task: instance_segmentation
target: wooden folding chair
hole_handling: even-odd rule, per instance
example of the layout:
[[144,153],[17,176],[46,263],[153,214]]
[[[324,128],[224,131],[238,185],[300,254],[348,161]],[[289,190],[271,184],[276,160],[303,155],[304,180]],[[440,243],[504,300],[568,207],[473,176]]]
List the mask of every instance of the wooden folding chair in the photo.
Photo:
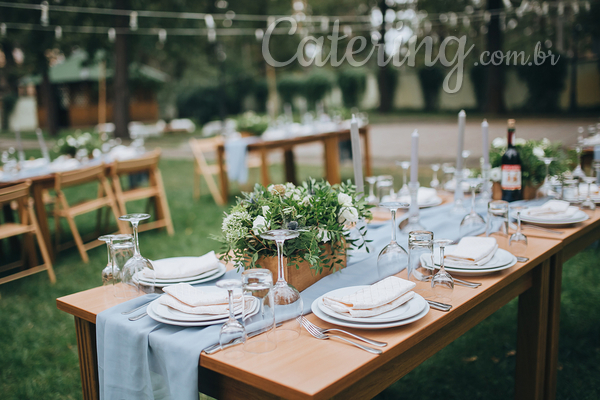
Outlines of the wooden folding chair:
[[[54,214],[56,229],[55,236],[57,252],[69,246],[68,244],[60,245],[60,219],[65,218],[69,224],[74,240],[82,259],[86,263],[90,260],[86,251],[104,244],[96,239],[84,244],[74,220],[75,217],[108,207],[112,213],[116,221],[121,233],[125,233],[125,226],[123,222],[118,220],[119,212],[116,199],[105,173],[105,165],[102,164],[97,166],[71,171],[56,174],[55,183],[55,189],[57,200],[55,203]],[[97,198],[84,201],[75,205],[71,206],[68,202],[63,190],[65,188],[86,184],[98,182],[98,193]]]
[[[137,200],[146,199],[154,200],[156,220],[150,222],[144,223],[139,226],[139,231],[143,231],[153,229],[166,227],[167,231],[170,236],[174,235],[174,230],[161,173],[158,167],[161,151],[157,149],[143,157],[130,160],[120,161],[115,161],[111,167],[110,174],[115,194],[119,208],[122,214],[127,214],[126,203]],[[126,176],[141,173],[148,173],[148,178],[149,186],[132,188],[128,190],[123,190],[120,178]]]
[[[5,204],[12,202],[16,203],[19,216],[19,223],[13,222],[6,222],[0,225],[0,239],[3,239],[18,235],[24,234],[28,236],[34,233],[43,259],[44,263],[38,266],[29,268],[4,277],[0,279],[0,284],[8,282],[43,271],[47,271],[51,283],[55,283],[56,279],[44,239],[36,218],[33,206],[33,201],[30,197],[29,192],[31,181],[1,189],[0,190],[0,208]],[[22,260],[12,263],[0,267],[1,272],[17,268],[23,266],[23,258]],[[32,253],[28,255],[35,260],[35,248],[31,239],[29,242],[30,246],[26,245],[27,240],[24,240],[24,249]]]
[[[206,155],[216,153],[217,147],[224,142],[222,136],[217,136],[212,138],[200,139],[191,138],[189,141],[195,159],[193,193],[194,199],[198,200],[200,196],[201,176],[204,177],[211,194],[218,205],[224,205],[226,201],[222,196],[215,179],[214,176],[219,174],[219,166],[216,164],[208,164]],[[247,161],[248,168],[258,168],[262,166],[262,161],[259,155],[248,154]]]

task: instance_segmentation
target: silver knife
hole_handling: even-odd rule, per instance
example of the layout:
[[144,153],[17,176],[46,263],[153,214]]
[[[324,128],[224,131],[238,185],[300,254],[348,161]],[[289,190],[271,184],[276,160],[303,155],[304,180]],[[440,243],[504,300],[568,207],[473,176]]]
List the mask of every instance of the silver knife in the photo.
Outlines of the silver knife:
[[[238,338],[222,346],[218,343],[215,344],[208,347],[203,350],[206,354],[213,354],[219,351],[238,344],[241,344],[242,340]],[[247,335],[248,338],[251,338],[268,331],[271,328],[270,327],[262,328]],[[278,323],[275,327],[280,327],[283,323]]]

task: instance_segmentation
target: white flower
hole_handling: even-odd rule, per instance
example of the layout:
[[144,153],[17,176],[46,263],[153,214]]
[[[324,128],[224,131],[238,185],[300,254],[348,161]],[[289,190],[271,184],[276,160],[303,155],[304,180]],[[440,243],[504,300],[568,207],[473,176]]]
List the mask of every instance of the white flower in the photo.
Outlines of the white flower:
[[324,229],[320,228],[318,228],[317,239],[321,242],[326,243],[330,240],[330,236],[328,231]]
[[250,220],[250,215],[245,211],[238,211],[227,215],[223,221],[222,225],[222,229],[228,242],[232,243],[244,237],[248,233],[248,229],[244,224],[245,221]]
[[253,232],[257,235],[267,230],[267,222],[264,217],[259,215],[255,219],[253,223],[253,229],[252,227]]
[[497,168],[492,168],[490,171],[490,179],[495,182],[500,182],[502,175],[501,168],[499,167],[495,167]]
[[304,197],[301,202],[301,205],[305,206],[309,206],[311,202],[311,195],[308,195]]
[[270,215],[270,207],[268,206],[262,206],[262,210],[263,216],[268,216],[269,213]]
[[515,138],[514,144],[517,145],[524,145],[526,144],[526,140],[522,138],[517,138],[516,140]]
[[66,139],[67,144],[72,147],[78,147],[78,143],[76,139],[71,136],[68,136]]
[[351,207],[352,205],[352,197],[347,194],[343,193],[339,193],[338,196],[338,203],[344,207]]
[[543,149],[540,147],[534,147],[532,151],[535,156],[539,158],[544,157],[545,155],[544,149]]
[[497,148],[502,148],[507,146],[506,140],[502,138],[498,137],[492,141],[492,147]]
[[354,223],[358,221],[358,212],[356,208],[354,207],[343,207],[338,218],[338,222],[340,223],[344,223],[346,222],[350,223]]
[[551,145],[551,141],[549,139],[545,138],[543,138],[542,141],[541,146],[545,149],[546,149]]

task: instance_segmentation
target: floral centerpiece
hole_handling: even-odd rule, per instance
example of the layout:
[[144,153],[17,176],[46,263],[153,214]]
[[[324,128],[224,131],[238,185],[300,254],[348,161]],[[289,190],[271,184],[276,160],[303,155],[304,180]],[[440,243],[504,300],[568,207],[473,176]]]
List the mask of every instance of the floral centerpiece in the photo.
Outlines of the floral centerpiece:
[[286,229],[299,230],[300,234],[297,238],[285,242],[284,255],[287,259],[289,267],[297,270],[307,264],[313,272],[313,276],[330,273],[344,266],[347,245],[359,248],[365,245],[364,236],[366,228],[358,229],[363,240],[348,238],[349,228],[358,222],[360,218],[371,218],[370,206],[364,199],[356,197],[355,188],[350,182],[332,185],[325,181],[318,182],[312,178],[298,186],[291,183],[271,185],[266,189],[258,183],[252,193],[244,193],[238,198],[237,204],[225,215],[222,226],[223,235],[218,239],[225,244],[222,259],[231,261],[239,267],[249,268],[264,267],[265,260],[274,259],[278,256],[275,243],[261,238],[260,234],[268,230],[277,229]]
[[256,136],[260,136],[266,131],[269,126],[270,120],[268,116],[264,115],[262,116],[250,111],[243,114],[236,119],[237,129],[240,132],[246,132]]
[[102,141],[99,134],[86,132],[82,133],[78,131],[71,135],[69,135],[64,138],[59,139],[56,144],[54,151],[60,155],[68,155],[72,157],[75,157],[78,151],[84,149],[90,157],[93,155],[94,150],[100,149],[102,145]]

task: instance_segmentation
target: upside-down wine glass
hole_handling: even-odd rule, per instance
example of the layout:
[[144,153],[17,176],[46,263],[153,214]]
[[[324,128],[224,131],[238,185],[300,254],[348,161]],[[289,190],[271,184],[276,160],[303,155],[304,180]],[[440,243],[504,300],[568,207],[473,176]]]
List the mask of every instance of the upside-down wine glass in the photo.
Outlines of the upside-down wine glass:
[[431,286],[435,296],[435,298],[441,302],[448,303],[452,302],[452,295],[454,287],[454,280],[450,274],[445,270],[444,251],[445,247],[451,244],[454,241],[447,239],[442,239],[438,240],[434,240],[434,244],[438,245],[440,249],[440,268],[433,277],[431,281]]
[[459,232],[461,237],[464,236],[474,234],[479,230],[484,230],[486,225],[484,218],[476,212],[475,208],[476,200],[476,191],[479,186],[483,183],[481,178],[470,178],[466,180],[469,185],[471,193],[471,209],[469,213],[461,220]]
[[430,183],[430,187],[436,189],[438,188],[440,184],[437,174],[440,168],[440,164],[432,164],[431,167],[433,174],[432,180]]
[[107,246],[108,260],[107,264],[102,271],[102,278],[103,286],[107,286],[115,284],[114,280],[113,263],[111,251],[111,241],[114,235],[103,235],[98,238],[98,240],[105,242]]
[[379,203],[378,198],[375,194],[374,191],[375,185],[377,181],[377,177],[375,176],[365,177],[366,182],[369,184],[369,194],[366,200],[368,204],[376,205]]
[[123,281],[130,275],[133,277],[138,273],[144,273],[144,283],[140,282],[140,289],[146,293],[154,293],[155,283],[155,271],[151,262],[140,254],[138,231],[139,222],[150,218],[150,214],[136,213],[122,215],[119,220],[131,222],[133,234],[134,253],[133,257],[127,261],[122,272],[124,274]]
[[540,160],[542,160],[546,167],[546,173],[544,182],[541,187],[537,190],[536,194],[536,198],[542,198],[552,196],[556,196],[556,193],[553,191],[549,171],[549,167],[551,163],[556,160],[552,157],[541,157]]
[[283,229],[278,229],[265,232],[261,234],[262,238],[268,240],[275,241],[277,248],[278,274],[278,279],[273,288],[275,316],[277,322],[286,322],[275,330],[276,342],[291,340],[298,338],[300,334],[301,326],[296,318],[303,316],[303,302],[298,290],[286,282],[284,274],[284,256],[283,249],[285,241],[297,238],[301,233],[298,231]]
[[[228,321],[224,323],[220,330],[219,339],[221,347],[235,340],[239,340],[241,343],[245,343],[246,337],[245,327],[235,318],[233,295],[234,289],[241,288],[242,284],[240,280],[232,279],[225,279],[217,282],[215,286],[227,290],[228,294],[228,305],[229,317]],[[225,356],[229,358],[240,358],[244,356],[244,354],[241,347],[236,346],[229,349],[225,350]]]
[[528,244],[528,240],[526,236],[522,233],[521,216],[521,211],[527,208],[523,206],[514,206],[509,208],[512,212],[516,212],[517,222],[517,228],[516,232],[511,235],[509,239],[509,247],[512,253],[517,256],[525,256]]
[[380,207],[389,209],[391,213],[391,226],[392,230],[390,243],[383,248],[379,254],[377,262],[378,275],[380,279],[396,274],[408,265],[408,254],[404,248],[397,243],[396,238],[396,231],[397,227],[396,222],[396,213],[399,208],[408,208],[409,204],[395,201],[393,202],[384,202],[380,204]]
[[578,179],[582,179],[586,176],[581,166],[581,156],[583,148],[584,141],[583,132],[584,131],[583,127],[579,127],[578,131],[580,134],[578,137],[578,141],[575,147],[576,152],[577,156],[577,165],[575,169],[572,173],[574,178]]
[[403,184],[398,194],[400,198],[402,196],[406,196],[410,195],[409,189],[407,183],[407,173],[410,167],[410,161],[401,161],[403,162],[398,162],[395,164],[400,165],[403,171]]
[[592,176],[593,177],[584,177],[583,179],[584,181],[587,185],[587,190],[586,199],[581,203],[580,208],[583,210],[591,210],[591,211],[595,210],[596,206],[594,201],[592,200],[591,195],[591,184],[596,182],[596,178]]

